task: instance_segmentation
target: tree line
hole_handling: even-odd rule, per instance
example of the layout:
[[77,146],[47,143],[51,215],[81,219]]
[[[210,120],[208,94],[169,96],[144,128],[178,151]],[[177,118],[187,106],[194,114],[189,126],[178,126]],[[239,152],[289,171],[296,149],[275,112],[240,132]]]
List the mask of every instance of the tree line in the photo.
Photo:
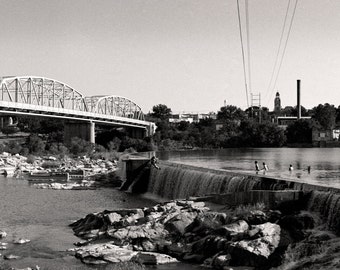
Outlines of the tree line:
[[254,115],[253,108],[249,108],[245,111],[233,105],[224,106],[217,112],[216,119],[208,118],[191,123],[184,121],[173,123],[168,120],[172,118],[172,110],[162,103],[154,106],[151,112],[147,116],[147,120],[156,122],[157,128],[153,140],[160,150],[166,150],[184,148],[216,148],[239,147],[279,147],[297,144],[310,146],[312,142],[312,129],[325,130],[333,129],[340,125],[340,108],[327,103],[321,104],[309,110],[301,108],[302,116],[310,116],[311,119],[301,119],[290,123],[286,129],[279,127],[275,121],[275,117],[280,116],[297,116],[298,111],[296,107],[287,107],[278,112],[269,112],[268,108],[263,108]]
[[19,117],[17,127],[4,127],[1,132],[8,134],[20,131],[30,133],[24,142],[13,140],[0,144],[0,151],[25,154],[45,154],[45,153],[66,155],[71,154],[75,155],[111,152],[120,152],[128,150],[144,151],[201,148],[253,147],[279,147],[296,144],[309,146],[312,142],[312,132],[314,128],[320,130],[329,130],[340,126],[340,107],[325,103],[308,110],[302,107],[302,116],[311,116],[310,120],[301,119],[290,123],[285,130],[278,126],[273,119],[277,116],[297,116],[297,107],[287,107],[275,114],[266,108],[261,108],[261,114],[255,114],[251,107],[245,110],[232,105],[224,106],[216,113],[216,119],[205,118],[193,123],[182,121],[175,123],[169,121],[172,117],[172,109],[163,104],[154,105],[151,113],[146,114],[146,120],[155,122],[157,127],[155,135],[141,139],[130,138],[124,129],[99,130],[96,135],[96,145],[90,143],[75,137],[70,144],[64,145],[64,121],[59,119],[30,118],[26,116]]

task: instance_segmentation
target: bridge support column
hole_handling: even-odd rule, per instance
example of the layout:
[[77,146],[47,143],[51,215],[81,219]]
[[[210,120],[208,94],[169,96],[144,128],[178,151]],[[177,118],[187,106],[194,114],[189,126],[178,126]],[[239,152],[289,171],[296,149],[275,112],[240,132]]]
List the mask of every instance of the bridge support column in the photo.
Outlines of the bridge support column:
[[71,142],[72,138],[77,137],[84,140],[88,141],[92,143],[95,143],[95,123],[91,121],[92,122],[65,122],[64,133],[64,141],[67,145]]

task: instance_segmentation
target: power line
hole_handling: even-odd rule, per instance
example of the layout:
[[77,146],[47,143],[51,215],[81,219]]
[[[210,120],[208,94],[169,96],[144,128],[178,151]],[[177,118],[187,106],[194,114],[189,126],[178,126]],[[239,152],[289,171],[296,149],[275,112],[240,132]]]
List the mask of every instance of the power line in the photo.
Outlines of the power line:
[[251,95],[252,89],[251,71],[251,57],[250,46],[249,29],[249,15],[248,4],[248,0],[245,0],[245,7],[246,21],[246,25],[247,43],[248,61],[248,77],[249,81],[248,83],[249,87],[249,91]]
[[247,107],[249,107],[248,94],[247,83],[246,68],[245,59],[244,48],[242,34],[242,29],[240,15],[239,0],[237,0],[237,5],[238,17],[239,27],[240,37],[242,53],[243,67],[244,77],[245,87],[246,93]]
[[271,93],[270,97],[272,97],[273,92],[275,88],[280,71],[282,65],[286,50],[289,38],[291,31],[292,26],[295,15],[296,9],[298,2],[298,0],[296,0],[293,12],[290,23],[287,36],[284,47],[282,55],[278,69]]
[[273,68],[271,75],[270,81],[268,86],[266,94],[271,93],[270,91],[274,76],[277,65],[278,62],[281,49],[282,42],[285,28],[286,28],[286,23],[289,10],[291,0],[289,0],[288,3],[286,11],[283,25],[281,33],[280,40],[276,56]]

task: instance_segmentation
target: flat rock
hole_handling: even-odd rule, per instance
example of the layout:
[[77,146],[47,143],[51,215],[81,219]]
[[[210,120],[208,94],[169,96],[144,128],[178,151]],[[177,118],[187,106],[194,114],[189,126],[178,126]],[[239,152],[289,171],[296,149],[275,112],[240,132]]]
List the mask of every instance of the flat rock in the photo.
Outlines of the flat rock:
[[9,260],[19,259],[21,257],[16,255],[10,254],[7,255],[4,255],[4,259]]
[[168,255],[164,254],[157,253],[151,252],[139,252],[134,256],[132,257],[132,261],[133,261],[148,265],[153,265],[162,264],[173,263],[178,262],[178,260]]
[[85,263],[94,264],[92,263],[98,264],[102,264],[104,260],[105,263],[110,262],[116,263],[130,261],[133,256],[137,254],[137,252],[121,247],[111,244],[105,243],[107,244],[97,244],[89,245],[77,248],[74,249],[76,253],[76,257],[79,257]]
[[29,241],[31,240],[27,239],[20,238],[13,241],[14,244],[23,244],[31,242]]

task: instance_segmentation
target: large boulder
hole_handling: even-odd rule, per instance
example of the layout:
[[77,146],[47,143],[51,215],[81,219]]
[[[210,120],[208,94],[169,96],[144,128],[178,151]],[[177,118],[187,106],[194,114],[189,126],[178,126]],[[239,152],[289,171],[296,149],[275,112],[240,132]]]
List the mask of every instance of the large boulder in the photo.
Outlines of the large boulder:
[[219,236],[213,235],[209,235],[195,242],[191,243],[191,249],[190,253],[195,254],[200,254],[204,256],[204,258],[207,258],[212,256],[219,252],[224,251],[228,249],[230,243],[229,242],[226,238]]
[[131,258],[132,261],[137,262],[142,264],[151,265],[163,264],[172,263],[178,262],[177,259],[165,254],[150,252],[139,252]]
[[92,214],[89,214],[85,217],[71,224],[70,225],[77,236],[82,237],[86,236],[91,230],[101,229],[104,225],[105,224],[103,219],[101,215],[96,213]]
[[239,221],[226,225],[222,226],[215,231],[217,233],[222,236],[235,239],[241,238],[245,238],[244,237],[249,229],[249,226],[247,222],[243,220],[237,220]]
[[279,225],[268,222],[260,225],[254,225],[253,228],[259,228],[261,237],[251,240],[243,240],[231,243],[229,248],[229,252],[232,258],[231,262],[235,265],[256,266],[261,266],[270,264],[269,257],[274,253],[276,249],[279,245],[280,239],[280,234],[281,230]]
[[129,226],[115,230],[108,230],[107,233],[110,237],[114,238],[118,243],[133,242],[133,240],[140,239],[146,239],[154,241],[161,240],[165,239],[168,235],[169,234],[167,230],[165,230],[163,225],[159,223],[147,223],[137,226]]
[[126,262],[131,260],[133,256],[137,255],[137,252],[115,245],[111,243],[105,243],[103,244],[94,244],[80,247],[74,249],[76,257],[80,258],[84,263],[93,264],[99,264],[111,262],[115,263],[122,262]]
[[224,269],[224,267],[229,266],[231,259],[231,258],[230,254],[218,254],[212,258],[211,266],[214,268],[212,269]]
[[198,214],[194,221],[191,225],[187,227],[186,231],[192,232],[196,234],[205,234],[212,231],[217,229],[224,225],[229,221],[229,217],[224,213],[214,212],[205,212]]
[[180,235],[180,236],[184,234],[187,227],[193,222],[197,215],[197,214],[198,213],[189,211],[187,212],[181,212],[169,220],[164,224],[165,228],[166,229],[171,233],[176,235]]

